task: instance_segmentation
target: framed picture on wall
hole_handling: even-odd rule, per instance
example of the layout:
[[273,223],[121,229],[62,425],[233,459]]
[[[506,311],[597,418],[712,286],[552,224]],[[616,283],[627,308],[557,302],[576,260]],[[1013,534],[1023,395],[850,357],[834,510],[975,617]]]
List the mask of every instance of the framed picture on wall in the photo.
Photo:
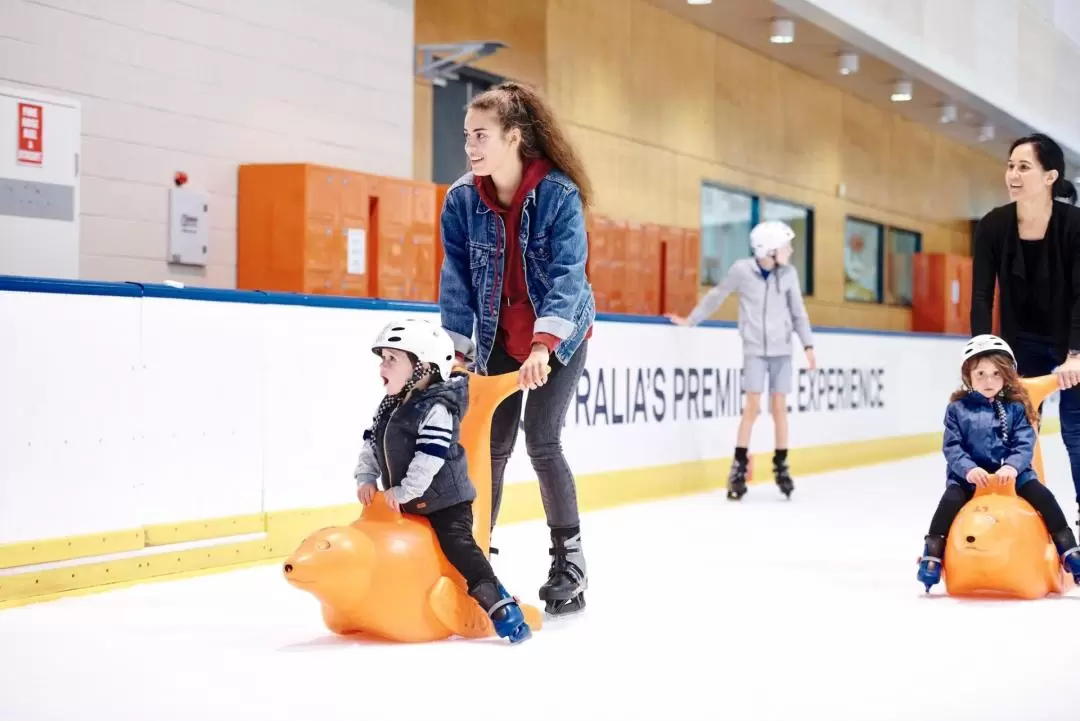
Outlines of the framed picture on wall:
[[851,217],[847,217],[845,227],[844,254],[844,299],[850,301],[880,303],[882,298],[883,225]]

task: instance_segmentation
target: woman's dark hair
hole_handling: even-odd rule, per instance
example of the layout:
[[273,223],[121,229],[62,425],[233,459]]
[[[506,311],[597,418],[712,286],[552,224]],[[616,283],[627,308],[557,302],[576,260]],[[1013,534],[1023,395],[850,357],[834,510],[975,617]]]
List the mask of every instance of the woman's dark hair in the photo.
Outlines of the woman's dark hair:
[[1017,147],[1027,144],[1031,144],[1036,158],[1044,171],[1056,170],[1059,174],[1051,189],[1052,197],[1056,199],[1061,199],[1073,204],[1077,201],[1077,191],[1073,183],[1065,178],[1065,160],[1062,148],[1050,137],[1041,133],[1034,133],[1015,140],[1010,147],[1010,156]]
[[507,81],[476,96],[470,103],[470,107],[478,110],[495,112],[500,122],[503,133],[517,127],[522,134],[521,155],[523,159],[543,156],[555,167],[567,175],[577,187],[582,204],[587,207],[592,203],[593,190],[582,161],[545,98],[534,88],[512,81]]

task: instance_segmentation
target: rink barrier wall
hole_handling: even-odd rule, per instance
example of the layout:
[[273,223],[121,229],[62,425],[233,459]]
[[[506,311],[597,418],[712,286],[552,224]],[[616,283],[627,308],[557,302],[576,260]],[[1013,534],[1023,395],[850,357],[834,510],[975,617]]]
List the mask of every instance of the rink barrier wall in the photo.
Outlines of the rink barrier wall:
[[[404,314],[437,314],[434,305],[319,296],[0,276],[0,325],[11,342],[0,358],[0,386],[7,403],[0,424],[0,608],[147,580],[280,560],[314,529],[353,521],[359,513],[350,476],[360,436],[382,394],[369,344],[381,325]],[[661,318],[601,314],[598,319],[578,397],[568,413],[564,445],[576,475],[582,511],[720,489],[726,478],[741,401],[741,350],[734,324],[710,321],[695,329],[676,328]],[[954,388],[961,337],[817,327],[815,345],[821,370],[811,373],[797,351],[795,388],[790,397],[791,467],[795,477],[939,452],[941,419],[948,394]],[[543,518],[538,489],[520,437],[508,469],[499,525]],[[754,483],[770,482],[772,422],[761,418],[751,445]],[[1052,400],[1043,433],[1056,431]]]

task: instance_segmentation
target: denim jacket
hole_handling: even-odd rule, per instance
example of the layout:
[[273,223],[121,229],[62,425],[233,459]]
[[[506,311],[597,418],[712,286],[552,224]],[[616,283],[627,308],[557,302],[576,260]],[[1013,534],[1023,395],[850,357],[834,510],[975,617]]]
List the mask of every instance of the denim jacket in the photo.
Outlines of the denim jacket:
[[[551,334],[560,339],[553,355],[565,365],[579,348],[595,319],[595,304],[592,289],[586,277],[587,243],[584,211],[576,186],[563,172],[553,169],[525,199],[521,218],[520,237],[528,294],[537,317],[534,332]],[[502,219],[489,209],[480,197],[472,173],[465,174],[449,188],[440,217],[444,259],[441,270],[439,301],[442,325],[454,340],[456,350],[475,363],[479,372],[485,373],[497,332],[505,267]]]
[[995,403],[976,392],[972,392],[948,405],[946,412],[943,450],[947,463],[947,482],[968,485],[967,473],[977,466],[990,473],[995,473],[1003,464],[1017,469],[1016,487],[1037,477],[1032,465],[1036,433],[1026,415],[1023,404],[1015,401],[1004,403],[1005,420],[1003,424]]

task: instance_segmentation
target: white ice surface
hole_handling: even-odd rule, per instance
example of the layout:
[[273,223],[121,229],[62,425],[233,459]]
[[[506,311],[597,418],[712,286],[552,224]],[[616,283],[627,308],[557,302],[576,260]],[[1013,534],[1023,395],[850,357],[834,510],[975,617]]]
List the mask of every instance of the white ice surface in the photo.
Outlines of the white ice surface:
[[[1080,718],[1080,646],[1076,634],[1080,593],[1034,602],[962,601],[946,597],[941,585],[928,597],[914,577],[923,536],[943,486],[940,455],[800,479],[789,503],[770,485],[755,485],[741,504],[728,503],[720,492],[591,513],[582,520],[590,577],[586,613],[550,624],[519,648],[494,640],[409,646],[360,642],[334,637],[322,626],[315,599],[286,585],[276,564],[188,580],[165,582],[0,611],[0,719],[7,721],[285,720],[322,721],[655,719],[794,720],[1075,721]],[[541,522],[498,528],[495,568],[511,591],[534,603],[548,562],[546,531]],[[1056,436],[1045,445],[1052,487],[1072,524],[1077,515],[1063,447]]]

